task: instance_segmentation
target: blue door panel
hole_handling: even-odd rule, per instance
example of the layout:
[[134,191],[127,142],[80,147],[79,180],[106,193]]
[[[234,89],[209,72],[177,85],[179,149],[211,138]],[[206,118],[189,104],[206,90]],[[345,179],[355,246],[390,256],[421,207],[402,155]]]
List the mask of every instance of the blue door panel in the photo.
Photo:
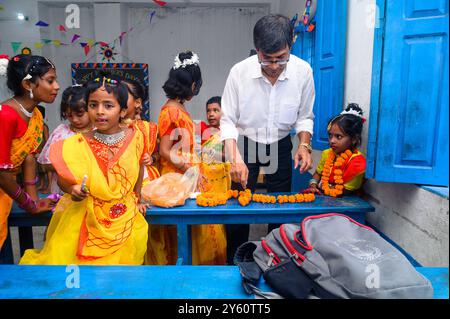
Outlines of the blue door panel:
[[375,179],[379,181],[412,183],[448,186],[448,1],[437,0],[433,1],[387,0],[385,13],[384,48],[381,62],[382,66],[379,102],[375,165]]
[[315,120],[314,123],[314,132],[312,142],[313,148],[321,150],[328,148],[328,136],[326,128],[328,122],[332,117],[341,112],[343,107],[344,81],[345,48],[346,42],[347,0],[326,0],[318,2],[315,19],[316,21],[316,29],[312,32],[300,32],[292,48],[291,53],[298,56],[309,63],[313,69],[316,94],[314,109]]

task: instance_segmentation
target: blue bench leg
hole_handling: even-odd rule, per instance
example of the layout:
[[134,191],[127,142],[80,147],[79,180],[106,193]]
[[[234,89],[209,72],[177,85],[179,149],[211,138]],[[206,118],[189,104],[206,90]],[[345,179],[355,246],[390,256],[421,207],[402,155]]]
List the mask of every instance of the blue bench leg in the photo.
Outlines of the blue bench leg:
[[192,253],[191,230],[191,225],[182,224],[178,224],[177,226],[178,252],[178,258],[183,260],[182,261],[187,265],[192,265]]
[[32,227],[18,227],[19,234],[20,254],[22,257],[26,249],[30,249],[34,248],[33,238]]
[[0,264],[14,264],[14,260],[12,242],[10,233],[10,229],[9,229],[7,237],[0,251]]

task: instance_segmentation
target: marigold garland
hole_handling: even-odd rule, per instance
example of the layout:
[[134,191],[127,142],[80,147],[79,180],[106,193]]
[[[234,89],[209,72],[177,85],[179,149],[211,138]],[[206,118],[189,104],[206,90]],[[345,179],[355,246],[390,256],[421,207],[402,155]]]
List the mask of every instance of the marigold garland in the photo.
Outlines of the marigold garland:
[[252,198],[252,194],[249,188],[244,191],[240,191],[239,194],[238,201],[241,206],[246,206],[251,202]]
[[[344,186],[343,176],[343,172],[340,168],[353,154],[351,150],[347,150],[341,153],[335,161],[336,156],[334,152],[330,151],[324,165],[321,178],[322,185],[321,187],[323,190],[325,195],[336,197],[343,194]],[[330,186],[329,182],[333,168],[334,166],[334,172],[333,176],[334,180],[334,187]]]
[[265,203],[276,203],[277,201],[275,196],[260,194],[253,194],[252,199],[254,202]]
[[199,195],[198,195],[196,199],[196,201],[197,205],[207,207],[212,207],[220,205],[225,205],[228,199],[226,194],[218,193],[203,193]]
[[315,195],[312,193],[309,193],[305,194],[285,195],[279,195],[277,198],[279,204],[290,203],[292,203],[311,202],[315,200]]

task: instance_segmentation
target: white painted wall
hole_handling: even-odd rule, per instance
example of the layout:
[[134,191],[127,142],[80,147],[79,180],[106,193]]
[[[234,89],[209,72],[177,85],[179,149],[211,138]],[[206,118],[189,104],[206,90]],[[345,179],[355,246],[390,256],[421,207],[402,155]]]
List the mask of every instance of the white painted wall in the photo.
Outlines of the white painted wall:
[[[252,35],[253,27],[258,19],[269,12],[278,12],[280,0],[266,0],[226,1],[212,0],[172,1],[164,8],[157,6],[151,1],[142,0],[126,1],[94,1],[52,0],[40,1],[18,0],[5,0],[5,9],[0,16],[20,11],[29,16],[30,20],[26,23],[19,24],[17,20],[0,22],[0,52],[13,56],[10,41],[22,41],[33,45],[41,39],[60,39],[69,43],[74,33],[101,41],[108,42],[133,26],[139,26],[125,37],[122,46],[116,44],[116,51],[123,54],[117,58],[118,62],[149,63],[150,85],[149,95],[151,108],[151,120],[157,121],[159,110],[166,100],[162,87],[166,79],[176,53],[188,49],[196,51],[199,55],[204,83],[199,95],[188,106],[193,118],[205,120],[204,105],[208,98],[214,95],[221,95],[229,71],[233,64],[247,57],[253,45]],[[55,63],[62,90],[71,84],[70,64],[77,62],[101,62],[94,50],[85,56],[82,48],[77,44],[66,46],[56,47],[52,45],[44,46],[41,51],[33,48],[33,53],[47,56]],[[80,5],[81,13],[81,27],[77,30],[68,30],[66,34],[59,32],[57,26],[64,23],[66,17],[65,8],[68,3],[76,3]],[[48,110],[46,119],[51,130],[60,123],[59,114],[60,94],[52,105],[44,105]],[[1,79],[0,98],[4,99],[10,95]],[[51,24],[46,28],[40,28],[33,25],[40,19]],[[157,12],[150,25],[147,14],[153,10]]]

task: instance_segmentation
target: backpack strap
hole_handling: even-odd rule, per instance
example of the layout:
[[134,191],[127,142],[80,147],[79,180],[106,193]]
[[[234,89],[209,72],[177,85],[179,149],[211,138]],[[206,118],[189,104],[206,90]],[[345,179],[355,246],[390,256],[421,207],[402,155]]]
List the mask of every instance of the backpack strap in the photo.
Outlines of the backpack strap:
[[262,273],[262,271],[258,264],[254,260],[253,253],[257,246],[257,242],[250,241],[245,243],[238,247],[238,248],[233,259],[234,264],[238,266],[242,277],[242,285],[246,293],[250,295],[253,294],[261,298],[270,299],[279,299],[284,298],[279,295],[273,292],[267,292],[263,291],[256,286],[260,280]]

